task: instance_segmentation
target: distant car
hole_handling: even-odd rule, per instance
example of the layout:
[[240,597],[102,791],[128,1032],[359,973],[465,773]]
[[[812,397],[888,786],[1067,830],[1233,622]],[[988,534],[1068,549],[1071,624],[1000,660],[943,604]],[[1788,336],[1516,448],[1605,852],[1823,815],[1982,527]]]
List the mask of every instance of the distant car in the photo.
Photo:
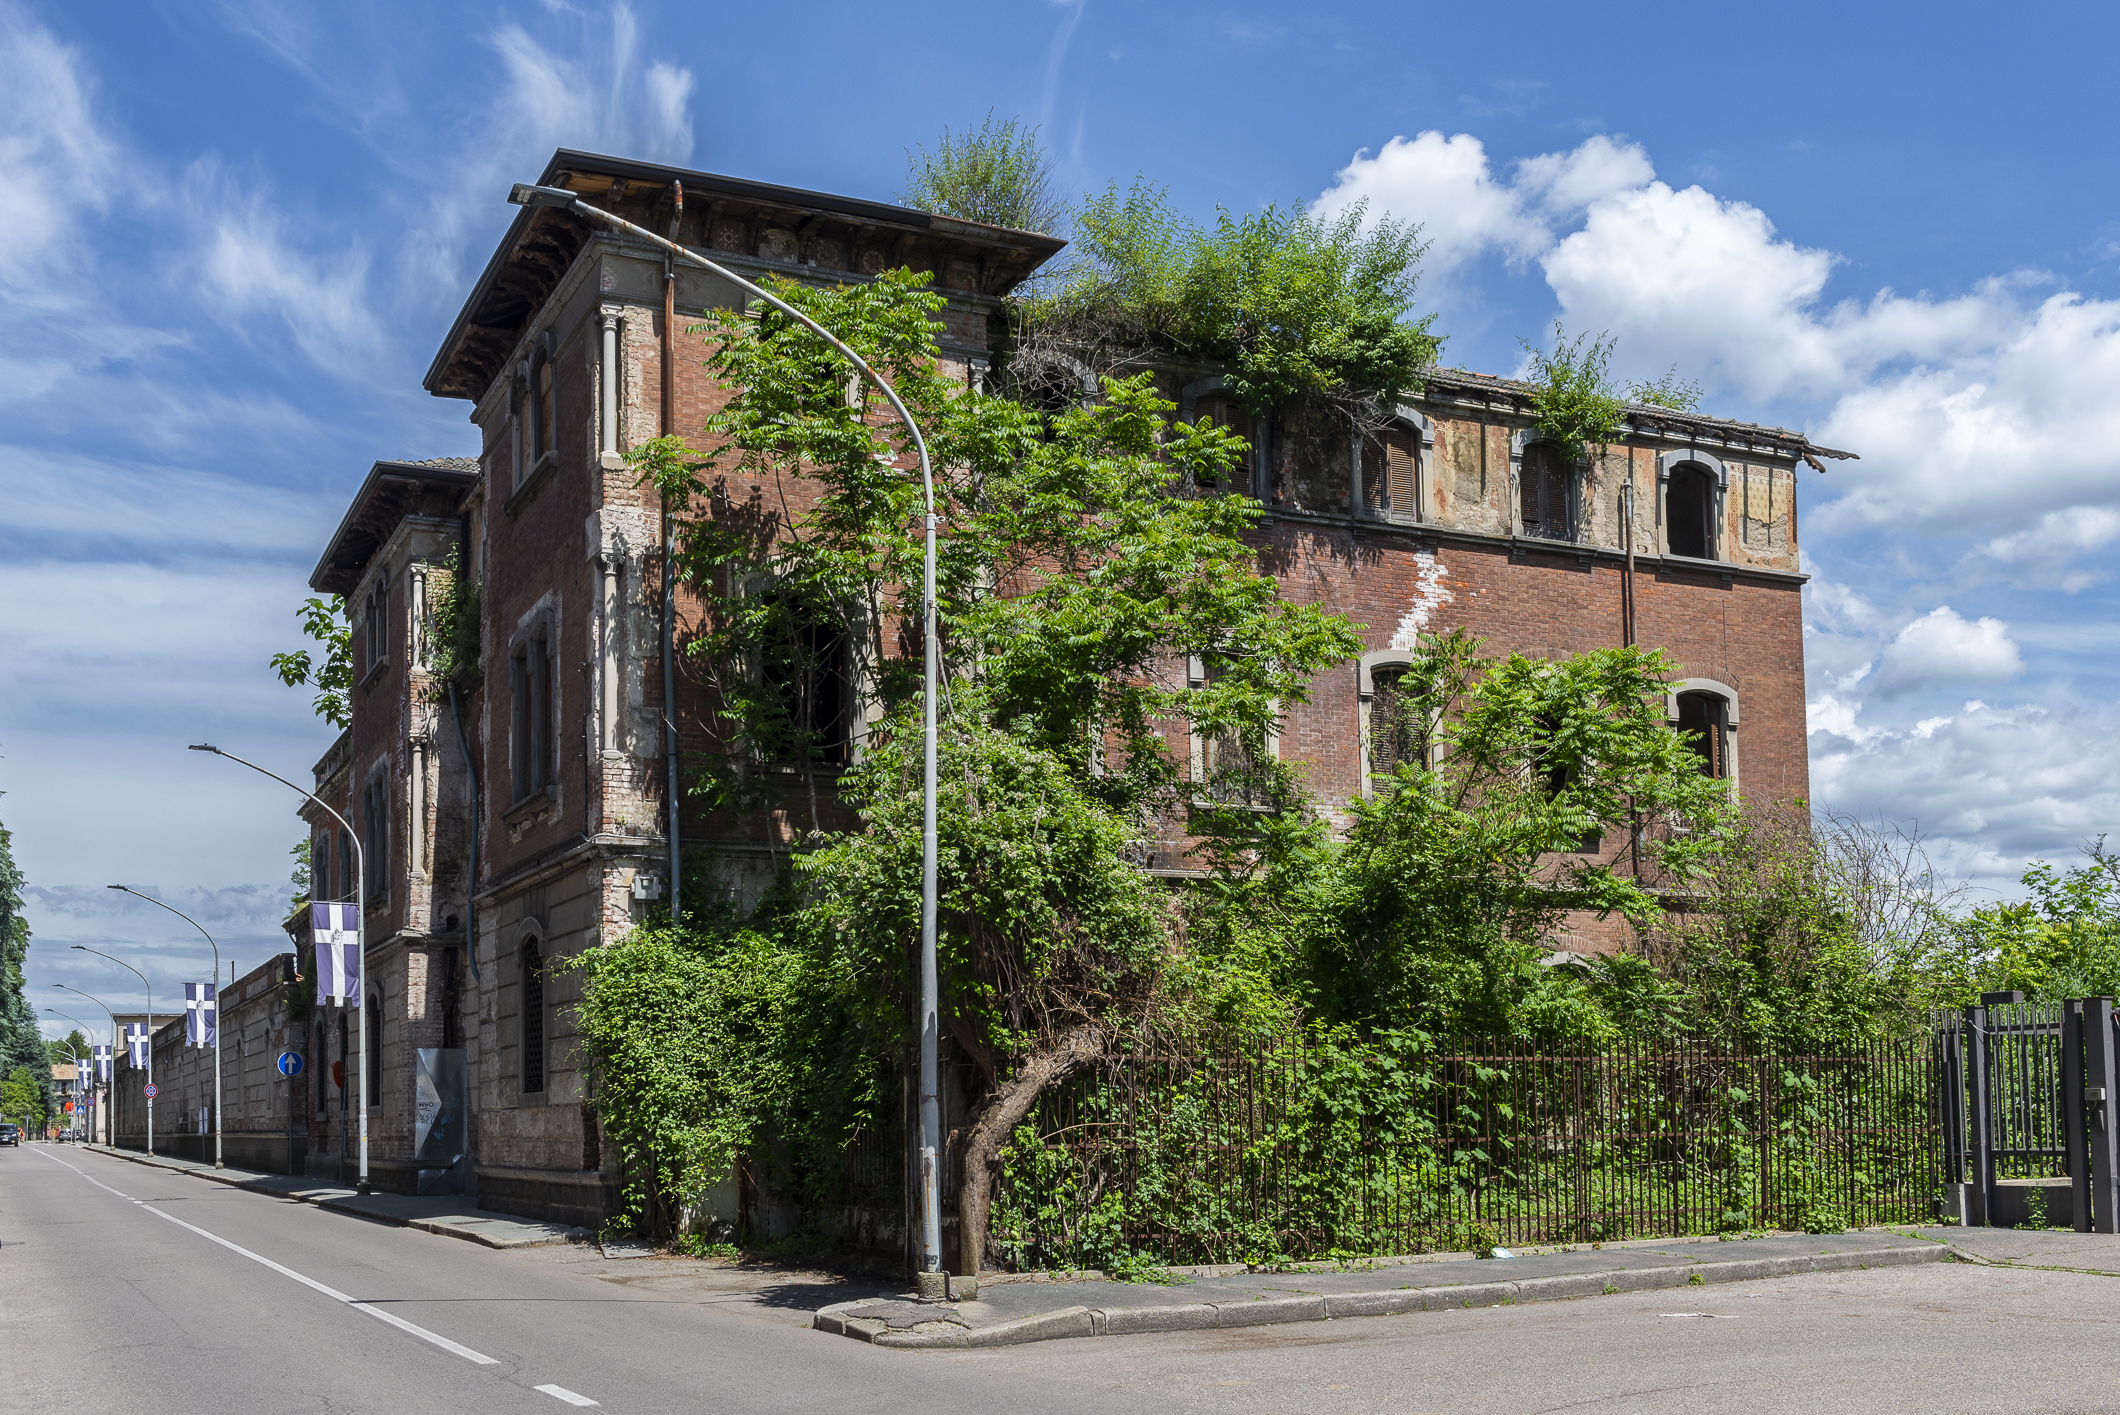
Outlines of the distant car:
[[10,1123],[0,1124],[0,1144],[18,1146],[21,1141],[21,1130],[17,1125]]

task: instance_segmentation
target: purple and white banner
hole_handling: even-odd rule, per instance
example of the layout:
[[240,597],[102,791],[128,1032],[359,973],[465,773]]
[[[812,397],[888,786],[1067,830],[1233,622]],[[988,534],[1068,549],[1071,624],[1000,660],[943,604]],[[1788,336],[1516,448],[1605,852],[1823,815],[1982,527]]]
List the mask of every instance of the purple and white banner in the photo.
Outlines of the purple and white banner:
[[113,1069],[113,1048],[108,1045],[98,1045],[93,1048],[94,1075],[97,1082],[107,1084],[111,1081]]
[[213,982],[184,984],[186,1003],[186,1046],[211,1048],[215,1045],[217,1028],[217,987]]
[[149,1034],[145,1023],[131,1023],[126,1025],[126,1035],[129,1064],[135,1068],[145,1068],[148,1063]]
[[359,907],[352,904],[312,904],[312,925],[316,953],[317,999],[344,1005],[359,998]]

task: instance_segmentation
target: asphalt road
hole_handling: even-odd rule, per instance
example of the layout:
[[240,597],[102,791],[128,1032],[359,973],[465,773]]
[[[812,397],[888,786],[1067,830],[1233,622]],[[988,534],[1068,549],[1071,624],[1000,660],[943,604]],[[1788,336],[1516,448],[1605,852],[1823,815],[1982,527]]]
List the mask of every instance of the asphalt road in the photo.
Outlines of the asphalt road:
[[458,1240],[385,1226],[61,1146],[0,1150],[0,1410],[88,1412],[412,1412],[557,1414],[589,1400],[610,1411],[1069,1412],[1486,1412],[2120,1411],[2120,1276],[1942,1264],[1533,1305],[1232,1332],[1074,1341],[992,1351],[897,1353],[803,1329],[803,1309],[834,1296],[790,1282],[753,1291],[649,1264],[607,1264],[572,1248],[493,1252]]

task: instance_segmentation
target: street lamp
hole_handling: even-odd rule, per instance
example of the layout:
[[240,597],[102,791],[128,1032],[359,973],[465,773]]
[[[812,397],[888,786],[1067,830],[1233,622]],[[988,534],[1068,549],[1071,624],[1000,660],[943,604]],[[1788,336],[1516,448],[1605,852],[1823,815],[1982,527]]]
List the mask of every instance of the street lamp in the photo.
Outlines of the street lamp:
[[[263,774],[305,797],[339,823],[353,841],[356,853],[356,880],[354,891],[356,912],[357,988],[364,993],[369,985],[365,953],[367,926],[365,903],[367,884],[364,843],[343,816],[313,793],[271,771],[210,744],[193,744],[187,749],[211,753]],[[370,1194],[368,1117],[369,1033],[363,997],[357,996],[352,1000],[356,1009],[359,1041],[358,1066],[358,1167],[357,1194]]]
[[[55,1008],[47,1006],[44,1010],[72,1023],[76,1027],[86,1031],[86,1025]],[[94,1083],[93,1070],[93,1044],[91,1041],[89,1058],[90,1064],[90,1070],[86,1085],[91,1087]],[[75,1063],[77,1070],[76,1082],[78,1087],[83,1086],[83,1078],[80,1068],[80,1063],[77,1054]],[[74,1049],[69,1042],[69,1052],[73,1053]],[[76,1094],[86,1094],[85,1090]]]
[[222,1118],[223,1100],[221,1044],[221,1020],[218,1007],[219,963],[217,943],[205,929],[187,915],[162,901],[120,884],[111,884],[107,888],[124,892],[157,905],[185,920],[205,936],[213,950],[214,964],[215,1022],[214,1045],[214,1168],[224,1168],[222,1157]]
[[[105,1111],[104,1122],[109,1143],[115,1146],[115,1102],[114,1081],[105,1085]],[[74,992],[104,1008],[110,1020],[113,1058],[118,1038],[118,1030],[114,1014],[109,1007],[100,1000],[81,990],[62,983],[54,983],[55,988]]]
[[[77,944],[70,947],[78,951],[86,951],[116,963],[139,976],[147,995],[146,1028],[147,1087],[146,1154],[153,1157],[153,1112],[154,1106],[152,1045],[154,1029],[151,988],[144,973],[114,956]],[[111,1143],[115,1144],[114,1118]]]
[[924,436],[893,387],[854,350],[807,315],[755,283],[680,244],[586,202],[567,189],[515,183],[508,201],[524,207],[555,207],[610,226],[729,281],[807,328],[855,367],[887,399],[906,428],[919,456],[926,511],[923,623],[925,649],[923,719],[923,884],[921,937],[921,1020],[919,1110],[920,1177],[922,1200],[921,1271],[940,1271],[938,1027],[937,900],[937,709],[939,661],[937,630],[936,510],[932,469]]
[[[67,1039],[63,1038],[59,1041],[66,1046],[70,1061],[76,1068],[76,1076],[75,1080],[78,1089],[81,1073],[81,1061],[79,1051]],[[62,1129],[62,1139],[65,1133],[65,1121],[62,1119],[61,1123]],[[47,1008],[46,1011],[56,1013],[56,1009]],[[74,1020],[70,1018],[66,1020]],[[64,1113],[62,1110],[62,1117]]]

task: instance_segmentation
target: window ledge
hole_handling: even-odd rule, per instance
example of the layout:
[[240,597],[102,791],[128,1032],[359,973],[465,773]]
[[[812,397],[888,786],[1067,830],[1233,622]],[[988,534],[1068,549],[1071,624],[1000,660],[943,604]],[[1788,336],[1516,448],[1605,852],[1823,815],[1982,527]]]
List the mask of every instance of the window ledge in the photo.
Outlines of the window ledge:
[[390,665],[390,660],[386,657],[371,665],[358,684],[359,688],[365,690],[387,671]]
[[557,450],[553,449],[545,452],[534,462],[516,489],[503,503],[503,512],[513,519],[537,495],[544,482],[550,478],[557,466]]
[[503,812],[501,819],[505,825],[515,826],[531,819],[546,809],[556,807],[559,802],[556,787],[548,785],[516,802]]

